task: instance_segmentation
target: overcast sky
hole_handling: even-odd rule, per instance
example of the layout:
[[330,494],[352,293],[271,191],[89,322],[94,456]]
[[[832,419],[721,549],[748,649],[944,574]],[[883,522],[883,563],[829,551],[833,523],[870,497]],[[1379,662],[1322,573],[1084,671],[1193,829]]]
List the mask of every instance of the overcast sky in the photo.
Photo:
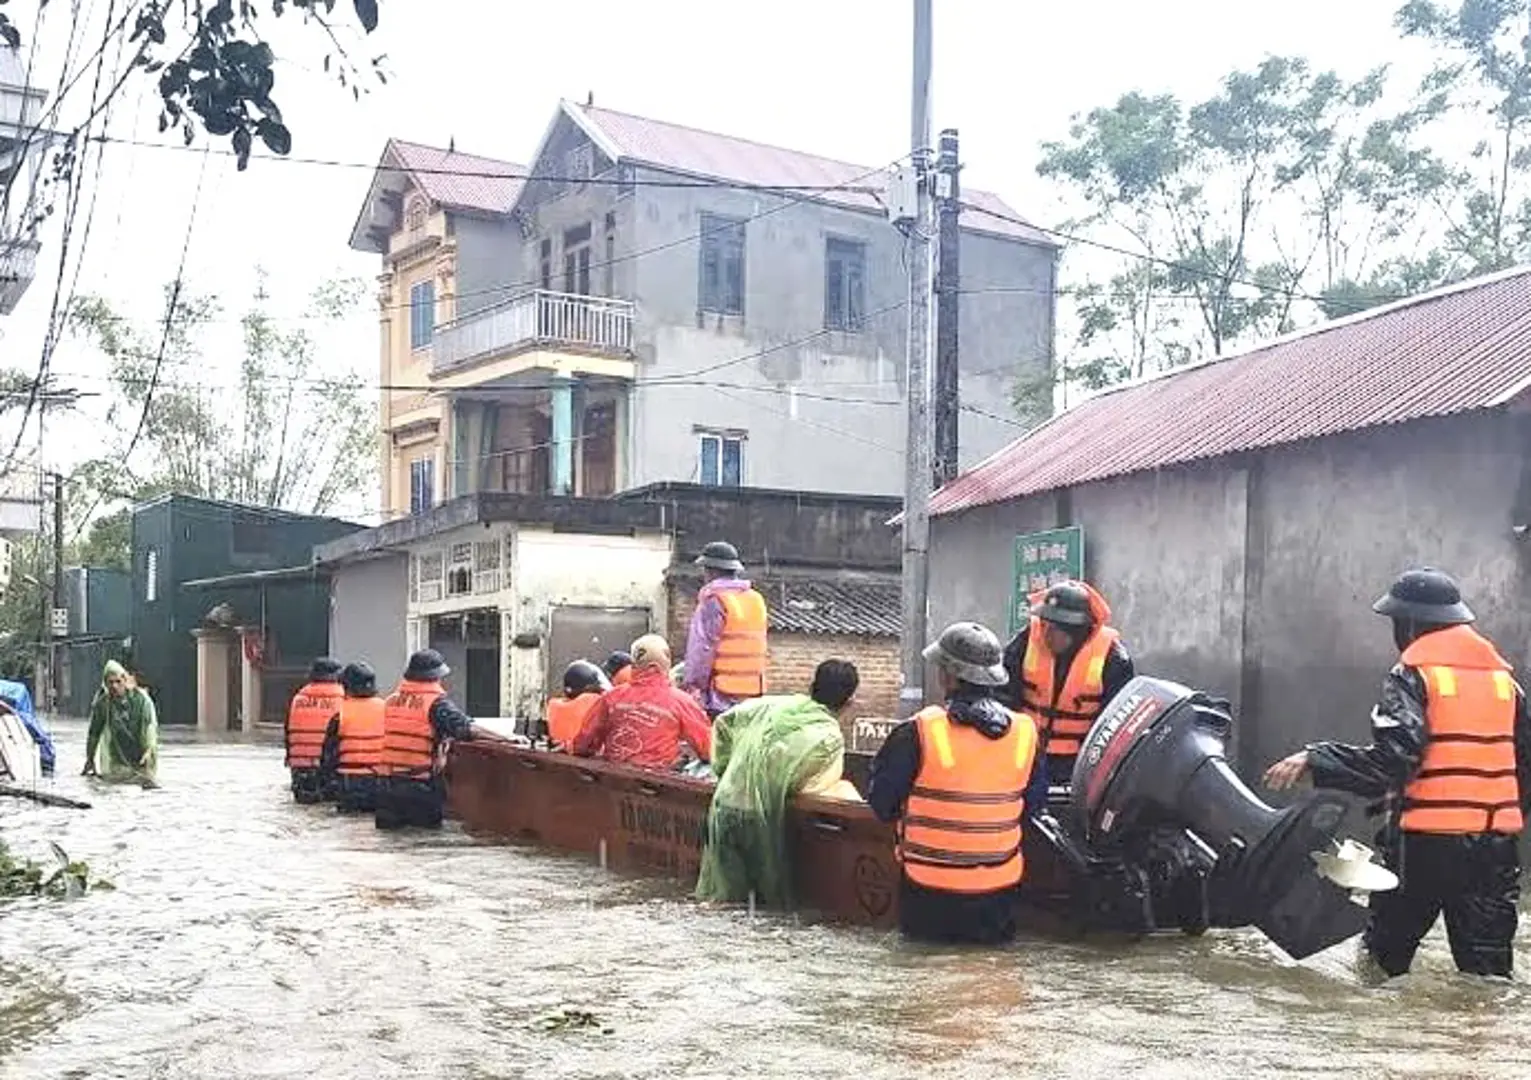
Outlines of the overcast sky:
[[[367,167],[258,160],[240,175],[227,157],[207,156],[186,274],[195,288],[221,293],[231,305],[229,332],[258,265],[270,272],[274,311],[284,320],[301,317],[306,291],[330,274],[376,275],[379,261],[348,250],[348,234],[384,141],[392,135],[525,163],[548,125],[559,97],[597,104],[875,166],[908,151],[911,5],[905,0],[776,0],[772,4],[695,0],[587,0],[566,4],[507,3],[503,0],[385,0],[380,29],[357,48],[361,57],[385,53],[391,78],[358,102],[322,74],[322,35],[292,29],[272,36],[282,57],[276,95],[294,135],[293,155]],[[960,129],[968,185],[995,190],[1025,216],[1046,226],[1065,216],[1056,192],[1034,174],[1041,142],[1065,134],[1070,116],[1135,89],[1194,97],[1211,93],[1220,75],[1273,53],[1302,55],[1354,77],[1387,60],[1415,69],[1419,54],[1400,45],[1389,23],[1398,0],[1288,0],[1281,4],[1230,4],[1225,0],[1111,0],[1066,4],[1010,0],[935,0],[934,126]],[[151,321],[160,308],[160,287],[174,275],[205,156],[197,152],[116,145],[107,148],[79,288],[104,294],[126,313]],[[8,365],[36,368],[57,270],[58,221],[48,226],[39,277],[14,316],[0,320],[0,354]],[[326,369],[377,381],[377,313],[370,306],[327,340]],[[118,139],[156,141],[157,97],[148,78],[128,82],[111,123]],[[62,58],[70,5],[49,3],[34,80],[52,82]],[[65,467],[89,453],[90,416],[52,424],[48,467]],[[105,390],[103,360],[67,344],[55,354],[54,371],[81,390]],[[166,374],[179,383],[229,384],[211,364]],[[99,36],[107,0],[78,0],[89,33]],[[6,9],[25,32],[30,30],[36,3],[16,0]],[[370,493],[344,508],[361,514],[376,508]],[[65,126],[83,110],[84,101],[65,109]]]

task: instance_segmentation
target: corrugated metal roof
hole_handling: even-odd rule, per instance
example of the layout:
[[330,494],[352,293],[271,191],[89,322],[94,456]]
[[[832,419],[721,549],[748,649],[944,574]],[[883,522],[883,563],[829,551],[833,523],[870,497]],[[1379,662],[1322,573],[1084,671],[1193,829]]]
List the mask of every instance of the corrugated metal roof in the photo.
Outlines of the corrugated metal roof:
[[[842,574],[831,575],[751,576],[752,584],[767,601],[770,631],[784,633],[886,637],[899,637],[901,624],[900,580],[897,575]],[[700,578],[683,571],[673,577],[684,593],[693,597],[701,584]]]
[[[797,151],[597,107],[564,103],[563,108],[596,126],[624,158],[697,176],[766,187],[801,188],[821,186],[873,187],[879,182],[876,170]],[[1058,246],[1045,233],[1019,222],[1020,216],[993,193],[968,189],[963,193],[964,201],[1018,221],[1005,221],[986,214],[964,212],[964,228],[1023,239],[1046,246]],[[865,192],[848,191],[816,194],[825,201],[865,210],[881,212],[881,203]]]
[[1504,405],[1531,385],[1531,268],[1517,268],[1321,325],[1242,353],[1103,393],[1050,420],[948,484],[932,497],[931,513],[941,514],[1131,473],[1356,430]]
[[510,211],[524,186],[526,167],[505,161],[393,139],[388,144],[411,178],[428,199],[444,207],[502,214]]

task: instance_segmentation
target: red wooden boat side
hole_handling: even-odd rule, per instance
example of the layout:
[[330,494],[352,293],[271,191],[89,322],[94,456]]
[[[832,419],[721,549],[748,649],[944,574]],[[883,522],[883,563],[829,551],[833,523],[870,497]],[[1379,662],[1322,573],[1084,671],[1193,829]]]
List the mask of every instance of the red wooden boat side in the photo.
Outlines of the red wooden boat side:
[[[698,876],[713,785],[708,782],[486,740],[453,745],[447,767],[448,810],[469,832],[600,857],[603,848],[608,868],[673,878],[690,888]],[[899,872],[893,853],[894,829],[878,820],[864,804],[799,795],[789,810],[789,849],[801,906],[835,920],[883,928],[895,925]],[[1060,866],[1028,843],[1027,891],[1039,894],[1057,887]]]

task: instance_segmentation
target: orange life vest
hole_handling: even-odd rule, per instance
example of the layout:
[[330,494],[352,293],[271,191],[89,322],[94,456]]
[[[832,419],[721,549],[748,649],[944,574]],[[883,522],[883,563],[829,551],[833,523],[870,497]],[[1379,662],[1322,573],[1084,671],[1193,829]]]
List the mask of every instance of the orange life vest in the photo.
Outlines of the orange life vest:
[[344,697],[339,708],[339,743],[337,771],[341,774],[360,776],[375,774],[382,762],[383,754],[386,702],[380,697]]
[[290,769],[318,768],[328,724],[338,711],[345,693],[338,682],[314,682],[303,685],[290,700],[286,737],[286,764]]
[[1519,833],[1523,827],[1515,753],[1516,689],[1510,666],[1487,639],[1464,624],[1421,635],[1402,653],[1403,664],[1418,669],[1426,682],[1426,727],[1428,736],[1419,770],[1404,790],[1400,827],[1407,832],[1446,834]]
[[546,706],[546,718],[549,739],[554,743],[566,748],[571,746],[592,709],[602,696],[600,692],[590,691],[571,698],[563,697],[549,699]]
[[983,893],[1015,886],[1023,878],[1022,829],[1025,793],[1036,751],[1037,731],[1029,717],[1013,713],[1009,731],[1001,739],[990,739],[966,725],[952,723],[942,706],[924,708],[915,718],[920,744],[920,766],[899,824],[896,854],[908,879],[917,885],[946,892]]
[[614,686],[623,685],[630,683],[632,676],[632,665],[628,664],[620,669],[612,675],[611,681]]
[[1055,686],[1056,657],[1045,641],[1046,623],[1034,615],[1030,620],[1025,654],[1022,665],[1022,710],[1037,717],[1046,740],[1045,751],[1049,756],[1077,756],[1083,740],[1103,708],[1103,678],[1105,661],[1120,636],[1115,629],[1101,624],[1092,630],[1072,659],[1061,687]]
[[764,598],[754,589],[733,591],[721,591],[715,594],[724,609],[724,623],[712,666],[711,685],[716,694],[735,699],[755,698],[764,695],[767,652],[768,613]]
[[429,779],[435,770],[437,745],[436,734],[429,715],[432,705],[445,694],[440,682],[419,682],[406,680],[401,682],[384,706],[384,729],[380,773],[385,776]]

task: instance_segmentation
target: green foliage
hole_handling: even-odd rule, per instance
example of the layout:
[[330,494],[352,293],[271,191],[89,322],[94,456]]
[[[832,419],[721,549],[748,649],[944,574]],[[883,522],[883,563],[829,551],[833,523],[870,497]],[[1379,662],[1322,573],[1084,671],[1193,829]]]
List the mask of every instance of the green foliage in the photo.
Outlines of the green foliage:
[[[1202,358],[1324,318],[1349,314],[1462,278],[1531,259],[1531,0],[1408,0],[1395,15],[1399,33],[1431,44],[1439,61],[1413,93],[1393,91],[1384,68],[1351,82],[1334,72],[1316,72],[1302,58],[1270,57],[1253,70],[1231,72],[1214,95],[1196,103],[1137,91],[1076,118],[1066,138],[1045,145],[1038,173],[1060,183],[1080,207],[1074,229],[1121,249],[1115,265],[1085,245],[1072,255],[1101,267],[1063,290],[1073,327],[1055,378],[1069,391],[1093,389]],[[1447,121],[1453,135],[1476,126],[1482,137],[1462,161],[1440,151]],[[1016,406],[1029,409],[1055,395],[1051,383],[1016,387]]]
[[47,639],[45,600],[45,584],[51,577],[50,555],[44,544],[34,536],[11,541],[11,581],[0,595],[0,677],[31,681],[37,642]]
[[[228,137],[242,171],[258,138],[272,154],[287,155],[293,140],[274,95],[276,85],[275,54],[258,30],[262,7],[253,0],[146,0],[134,12],[128,39],[136,48],[131,68],[156,79],[161,102],[160,132],[179,128],[189,146],[198,126],[214,137]],[[330,46],[323,66],[358,98],[367,84],[337,31],[336,0],[270,0],[268,10],[273,18],[297,11],[304,23],[322,30]],[[352,13],[363,35],[372,33],[379,23],[378,0],[352,0]],[[0,11],[0,39],[15,47],[22,41],[18,28]],[[365,64],[380,82],[387,81],[381,55]]]
[[[242,349],[236,365],[218,362],[205,344],[223,308],[219,299],[170,286],[166,288],[167,311],[153,327],[136,327],[99,296],[78,297],[69,319],[70,331],[105,355],[114,386],[102,455],[83,464],[72,477],[79,488],[99,493],[105,502],[135,501],[174,492],[313,513],[326,513],[344,496],[375,482],[375,403],[367,387],[353,380],[316,377],[324,368],[318,344],[307,330],[283,330],[269,315],[260,289],[241,318]],[[125,507],[94,521],[77,555],[102,560],[97,565],[126,565],[128,537]],[[354,309],[366,291],[359,280],[325,282],[314,294],[308,315],[319,324],[333,323]],[[233,381],[218,385],[207,379],[222,373]]]
[[50,843],[53,862],[52,866],[38,863],[30,859],[13,856],[4,842],[0,840],[0,899],[39,896],[57,899],[76,898],[91,890],[111,891],[115,888],[110,881],[99,878],[92,880],[90,868],[85,862],[73,860],[56,844]]

